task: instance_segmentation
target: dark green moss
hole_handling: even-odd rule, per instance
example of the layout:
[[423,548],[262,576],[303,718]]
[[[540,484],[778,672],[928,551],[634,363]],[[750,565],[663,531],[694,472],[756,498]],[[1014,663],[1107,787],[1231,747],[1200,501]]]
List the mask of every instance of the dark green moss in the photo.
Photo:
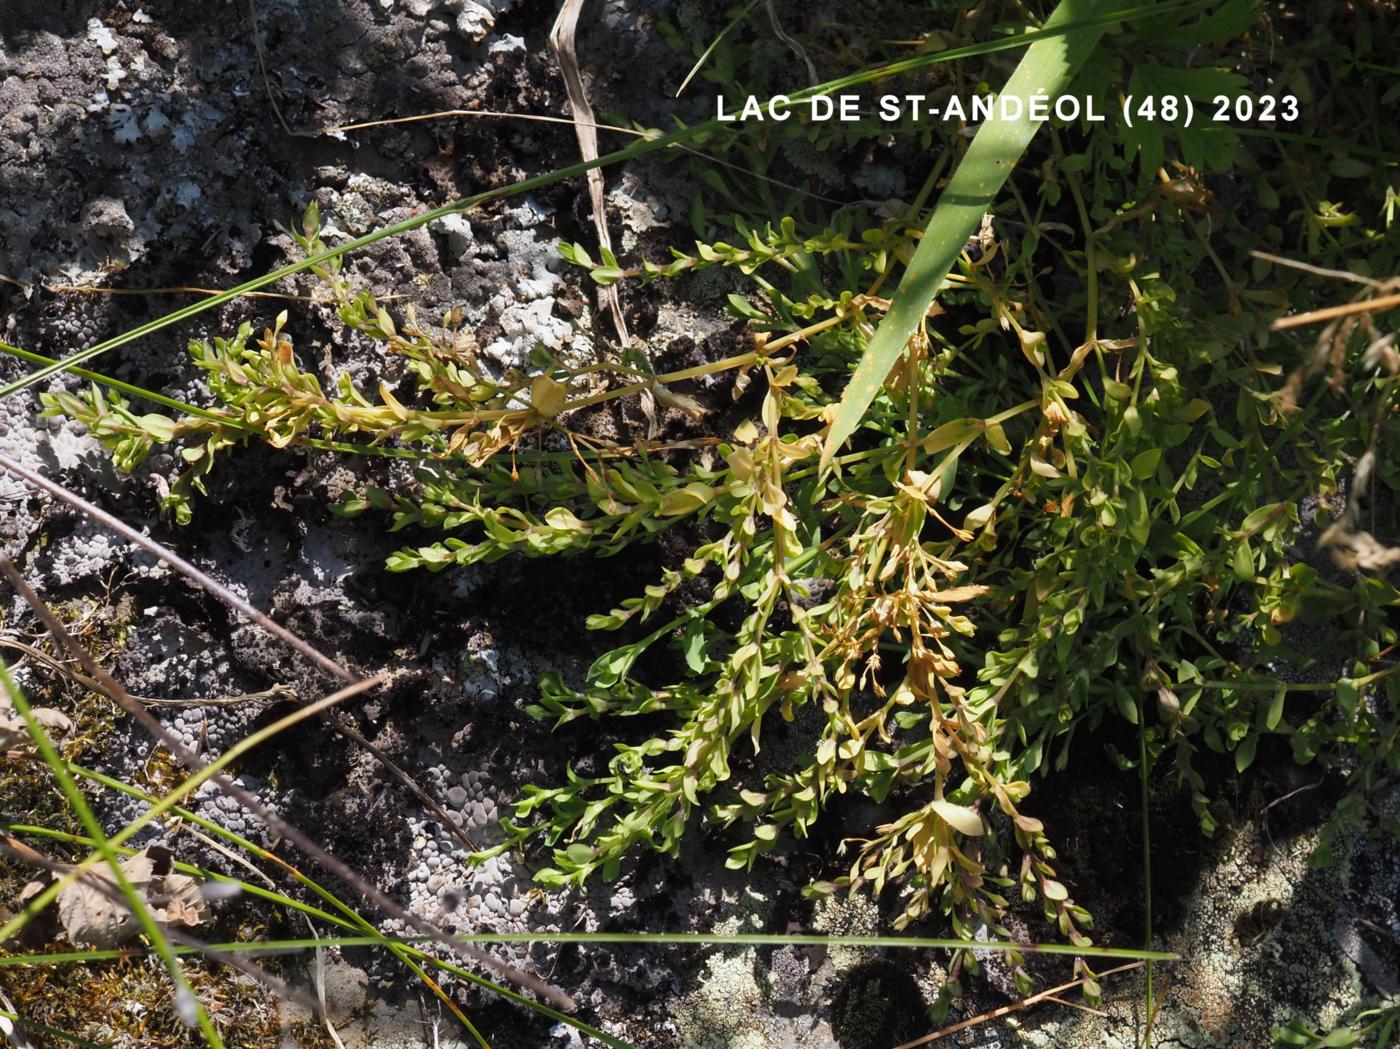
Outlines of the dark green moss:
[[891,961],[880,959],[862,965],[849,972],[842,981],[832,1001],[832,1029],[842,1049],[884,1049],[918,1036],[927,1025],[927,1009],[923,996],[909,971]]

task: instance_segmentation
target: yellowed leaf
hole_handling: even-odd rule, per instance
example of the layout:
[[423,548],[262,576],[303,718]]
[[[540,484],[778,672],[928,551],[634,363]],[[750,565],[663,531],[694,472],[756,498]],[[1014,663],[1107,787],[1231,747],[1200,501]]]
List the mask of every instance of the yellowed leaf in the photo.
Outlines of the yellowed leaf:
[[973,809],[941,800],[936,800],[929,803],[932,810],[946,823],[954,829],[967,836],[981,836],[983,832],[983,825],[980,817]]

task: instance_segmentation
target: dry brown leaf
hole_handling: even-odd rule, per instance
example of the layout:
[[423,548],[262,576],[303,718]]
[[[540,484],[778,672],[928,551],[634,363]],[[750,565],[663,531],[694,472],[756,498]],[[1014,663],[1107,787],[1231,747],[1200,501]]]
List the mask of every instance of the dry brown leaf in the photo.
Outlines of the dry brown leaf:
[[[60,893],[58,899],[59,918],[70,941],[102,948],[116,946],[136,933],[139,923],[127,904],[109,868],[93,871]],[[208,918],[208,905],[195,878],[174,872],[169,850],[157,845],[151,845],[120,863],[122,873],[146,903],[156,921],[163,925],[196,925]]]
[[[0,754],[15,747],[26,745],[32,742],[24,719],[12,710],[6,709],[0,712]],[[61,738],[70,735],[73,729],[71,721],[61,712],[50,708],[36,707],[31,711],[35,719],[51,736],[56,735]]]
[[934,591],[927,595],[928,599],[941,603],[948,604],[973,600],[991,592],[991,588],[984,585],[965,585]]
[[[596,160],[599,155],[595,114],[588,99],[577,61],[575,45],[576,31],[584,0],[565,0],[551,30],[549,44],[560,64],[582,157],[586,161]],[[604,196],[604,178],[600,169],[592,168],[586,175],[593,218],[600,247],[611,251],[612,246],[607,224]],[[621,345],[626,348],[631,342],[616,288],[610,284],[599,289],[600,298],[610,313]]]
[[[94,870],[60,892],[57,903],[60,921],[69,939],[76,944],[85,944],[100,948],[110,948],[134,935],[138,927],[138,920],[123,900],[114,876],[109,869]],[[143,855],[139,854],[121,862],[123,873],[138,893],[144,894],[145,883],[149,880],[151,864]]]

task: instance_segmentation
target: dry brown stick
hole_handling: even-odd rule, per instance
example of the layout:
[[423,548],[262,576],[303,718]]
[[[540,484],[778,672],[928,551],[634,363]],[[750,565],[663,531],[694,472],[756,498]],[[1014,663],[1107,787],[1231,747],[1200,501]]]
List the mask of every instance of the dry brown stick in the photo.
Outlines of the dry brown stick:
[[[293,686],[278,683],[266,690],[255,693],[213,698],[166,699],[137,696],[131,697],[146,707],[201,706],[228,706],[255,703],[269,703],[298,700],[298,694]],[[106,695],[100,683],[75,670],[63,662],[37,648],[10,638],[0,637],[0,646],[19,652],[42,663],[63,676],[92,691]]]
[[[155,287],[149,288],[114,288],[92,285],[44,284],[42,288],[53,293],[107,295],[115,296],[122,295],[193,294],[208,296],[223,294],[219,290],[190,286]],[[323,304],[328,304],[329,300],[308,296],[294,295],[283,293],[254,291],[246,293],[247,298],[265,298]],[[387,300],[390,296],[380,297]],[[397,299],[403,296],[392,296]]]
[[[222,774],[215,774],[210,780],[266,825],[271,832],[286,839],[390,915],[463,957],[486,965],[519,986],[526,988],[564,1009],[572,1009],[575,1003],[563,992],[475,947],[455,941],[438,927],[402,907],[343,862],[326,851],[303,832],[267,808],[243,788]],[[104,690],[191,771],[199,772],[208,764],[186,746],[129,696],[125,689],[98,664],[85,647],[75,640],[27,583],[7,556],[0,555],[0,574],[4,575],[40,618],[52,635],[82,664],[87,674],[102,684]]]
[[1375,298],[1360,300],[1340,305],[1310,311],[1300,314],[1279,318],[1272,323],[1271,330],[1277,331],[1315,324],[1359,313],[1380,311],[1400,307],[1400,292]]
[[1378,288],[1383,282],[1373,278],[1343,270],[1320,267],[1301,261],[1254,249],[1250,254],[1254,257],[1270,263],[1295,269],[1321,277],[1355,282]]
[[[458,117],[531,121],[578,126],[585,122],[568,118],[546,115],[493,110],[470,110],[453,109],[407,116],[366,121],[322,128],[321,132],[328,135],[387,126]],[[754,179],[798,194],[812,200],[840,207],[846,207],[863,201],[845,201],[817,193],[807,188],[769,175],[753,172],[742,166],[680,143],[673,143],[669,148],[703,159],[709,164],[732,170]],[[591,128],[634,137],[645,137],[648,132],[626,127],[598,122],[588,123]],[[248,293],[252,295],[274,295],[277,293]],[[404,296],[379,296],[381,300]]]
[[[129,540],[170,566],[304,655],[326,673],[343,681],[356,681],[354,674],[276,622],[233,592],[173,552],[49,478],[29,470],[0,453],[0,466],[75,508],[93,520]],[[406,772],[356,729],[342,719],[332,716],[327,719],[332,727],[366,750],[414,794],[443,824],[448,832],[473,851],[478,851],[478,847],[464,829],[458,826],[449,813]]]
[[[594,113],[587,97],[576,59],[575,35],[584,0],[564,0],[549,37],[549,45],[559,63],[565,84],[582,159],[587,162],[596,160],[599,155]],[[612,251],[604,200],[604,178],[600,169],[594,167],[586,174],[594,223],[600,247]],[[631,342],[615,285],[607,285],[600,288],[599,297],[610,313],[621,345],[625,349]]]
[[1086,1005],[1081,1002],[1077,1002],[1054,995],[1052,995],[1045,1000],[1072,1009],[1102,1018],[1108,1017],[1108,1013],[1103,1010],[1093,1008]]
[[[911,1049],[928,1044],[968,1028],[979,1025],[1054,997],[1062,992],[1081,985],[1088,977],[1081,977],[1005,1006],[985,1012],[969,1019],[944,1028],[925,1036],[898,1045],[894,1049]],[[1095,978],[1114,974],[1143,966],[1145,962],[1137,961],[1096,974]]]
[[479,851],[479,847],[467,832],[453,820],[451,814],[404,770],[376,745],[351,725],[339,718],[331,718],[331,726],[366,750],[385,768],[404,784],[437,818],[449,833],[473,852]]
[[299,652],[329,675],[346,682],[355,680],[355,675],[286,629],[233,592],[173,552],[49,478],[28,469],[7,456],[0,454],[0,467],[73,507],[91,519],[135,544],[162,561]]
[[[497,119],[509,119],[575,126],[581,126],[581,121],[569,118],[550,115],[481,109],[477,110],[449,109],[420,114],[332,126],[321,129],[323,134],[335,134],[378,127],[457,117]],[[588,126],[595,130],[601,129],[635,137],[643,137],[644,132],[622,126],[591,122]]]
[[766,0],[766,9],[769,16],[771,26],[775,34],[806,66],[812,85],[820,83],[820,78],[808,54],[798,41],[788,34],[782,25],[777,13],[773,0]]
[[259,19],[255,0],[248,0],[248,7],[251,24],[252,37],[259,71],[271,107],[279,123],[287,135],[293,137],[315,137],[319,133],[315,130],[307,131],[296,130],[291,127],[285,118],[277,101],[275,91],[267,70],[268,61],[260,34]]

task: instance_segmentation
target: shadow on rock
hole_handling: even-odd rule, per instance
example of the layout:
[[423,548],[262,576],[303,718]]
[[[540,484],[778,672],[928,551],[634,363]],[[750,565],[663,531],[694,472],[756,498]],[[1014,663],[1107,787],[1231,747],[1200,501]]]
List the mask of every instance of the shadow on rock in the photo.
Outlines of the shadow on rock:
[[846,974],[836,991],[832,1003],[832,1029],[841,1049],[885,1049],[918,1036],[928,1023],[927,1005],[909,970],[890,960],[878,959],[856,967]]

